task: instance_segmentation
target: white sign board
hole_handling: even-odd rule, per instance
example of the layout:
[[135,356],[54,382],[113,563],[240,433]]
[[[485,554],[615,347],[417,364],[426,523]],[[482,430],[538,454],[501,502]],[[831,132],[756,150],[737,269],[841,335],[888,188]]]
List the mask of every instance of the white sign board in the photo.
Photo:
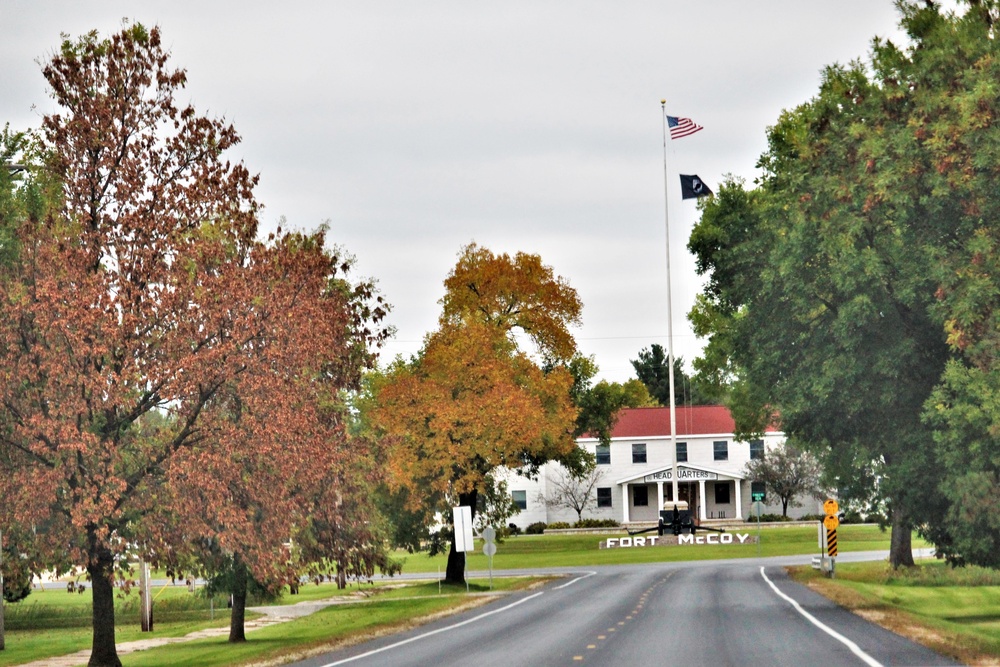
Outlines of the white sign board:
[[470,552],[475,550],[474,543],[471,507],[467,506],[459,506],[453,508],[453,520],[455,532],[455,539],[456,551],[461,552]]
[[[678,469],[678,481],[718,480],[719,478],[717,473],[680,466]],[[644,477],[643,482],[648,483],[662,481],[673,481],[673,470],[667,470],[655,472]]]

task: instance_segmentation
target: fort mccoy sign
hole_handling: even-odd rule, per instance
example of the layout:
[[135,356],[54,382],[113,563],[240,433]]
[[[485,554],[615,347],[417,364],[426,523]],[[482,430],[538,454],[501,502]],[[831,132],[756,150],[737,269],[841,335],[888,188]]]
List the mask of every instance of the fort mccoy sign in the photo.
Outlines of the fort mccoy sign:
[[744,533],[710,533],[702,535],[683,534],[677,536],[673,535],[609,538],[599,544],[600,549],[690,545],[719,545],[755,543],[757,538]]

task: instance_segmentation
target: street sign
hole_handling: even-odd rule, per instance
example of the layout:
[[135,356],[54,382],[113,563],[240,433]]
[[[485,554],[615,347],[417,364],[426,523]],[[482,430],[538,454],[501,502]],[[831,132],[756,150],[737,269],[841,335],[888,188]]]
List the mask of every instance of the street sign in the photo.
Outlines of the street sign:
[[830,557],[835,557],[838,555],[837,536],[836,528],[832,530],[827,530],[827,538],[826,543],[827,555]]
[[761,502],[765,501],[766,497],[765,492],[755,492],[750,495],[753,502]]
[[835,515],[828,515],[824,518],[823,523],[827,530],[834,530],[838,528],[839,524],[839,518]]
[[752,507],[752,512],[759,518],[763,511],[763,505],[760,501],[754,500]]
[[488,556],[490,577],[490,589],[493,590],[493,577],[492,573],[493,557],[497,551],[497,546],[494,541],[496,537],[496,531],[491,525],[487,525],[483,530],[481,534],[484,540],[483,553]]
[[467,552],[474,551],[473,531],[472,520],[471,507],[467,506],[453,507],[453,519],[455,534],[455,546],[456,552]]
[[839,510],[839,506],[836,500],[832,499],[827,499],[823,505],[824,513],[827,515],[836,515]]

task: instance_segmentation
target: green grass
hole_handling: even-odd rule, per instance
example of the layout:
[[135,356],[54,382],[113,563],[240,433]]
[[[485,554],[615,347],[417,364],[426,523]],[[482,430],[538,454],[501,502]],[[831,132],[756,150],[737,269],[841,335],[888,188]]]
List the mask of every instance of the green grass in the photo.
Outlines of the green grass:
[[828,579],[809,568],[792,568],[793,576],[846,607],[897,632],[968,664],[982,664],[1000,655],[1000,572],[976,567],[952,568],[940,561],[923,561],[913,568],[892,569],[884,562],[837,564],[836,579]]
[[[525,535],[508,538],[500,544],[493,560],[493,570],[604,565],[753,557],[758,555],[757,544],[707,545],[684,545],[673,547],[659,547],[598,549],[598,544],[610,537],[628,536],[623,530],[619,533],[571,535]],[[813,526],[777,526],[761,528],[760,555],[764,557],[818,552],[817,529]],[[839,529],[839,550],[844,551],[889,550],[889,534],[874,526],[846,525]],[[429,557],[425,554],[401,554],[396,556],[404,560],[403,572],[444,572],[447,559],[446,555]],[[478,549],[468,557],[468,570],[484,571],[488,569],[488,558]],[[746,528],[726,531],[749,534],[753,539],[757,534],[757,528],[748,524]],[[926,545],[914,536],[914,548]]]
[[[92,639],[89,590],[82,595],[49,590],[33,593],[23,602],[5,606],[6,650],[0,652],[0,667],[65,655],[90,648]],[[353,584],[341,591],[332,583],[302,586],[298,595],[286,595],[271,604],[288,604],[362,594],[356,604],[339,608],[357,610],[351,613],[338,613],[337,620],[349,619],[347,627],[367,627],[367,631],[396,627],[414,617],[447,609],[463,603],[466,587],[439,586],[437,582],[416,582],[403,585],[394,584],[373,586]],[[224,600],[217,600],[213,620],[209,619],[208,601],[200,595],[193,595],[183,586],[171,586],[154,590],[154,633],[140,632],[136,592],[116,599],[116,638],[119,643],[151,638],[183,636],[195,631],[211,627],[229,627],[229,613]],[[269,637],[272,629],[254,631],[247,655],[252,658],[265,649],[275,655],[287,652],[300,641],[305,645],[330,643],[348,635],[341,626],[331,628],[303,619],[292,624],[302,624],[305,628],[274,626],[278,637]],[[144,663],[146,652],[130,654],[125,664],[229,665],[235,649],[223,638],[194,642],[195,646],[207,646],[203,657],[197,647],[194,655],[186,642],[154,651],[162,656]],[[525,578],[494,578],[493,591],[508,591],[526,586],[537,579]],[[470,580],[469,590],[473,593],[489,592],[489,580]],[[392,607],[371,613],[369,627],[353,617],[364,618],[373,605],[388,605]],[[165,655],[180,656],[176,662],[164,663]],[[434,598],[438,601],[429,605],[420,598]],[[168,616],[184,616],[186,620],[167,620]],[[11,626],[35,625],[31,629]],[[287,638],[281,628],[289,627]],[[248,613],[248,619],[259,615]]]
[[[90,588],[83,593],[68,593],[64,590],[36,590],[24,600],[17,603],[4,605],[5,650],[0,652],[0,667],[73,653],[91,647],[92,633],[91,617],[92,601]],[[209,627],[226,627],[229,622],[229,612],[222,597],[216,601],[214,612],[209,610],[209,601],[202,596],[192,595],[183,585],[154,589],[154,627],[156,636],[175,637]],[[137,592],[133,591],[128,596],[120,593],[116,596],[116,638],[118,642],[131,641],[148,637],[150,633],[141,633]]]
[[[444,586],[443,595],[438,595],[438,583],[419,583],[381,594],[373,601],[356,604],[331,606],[307,617],[254,631],[245,644],[229,644],[224,637],[200,640],[153,649],[130,655],[127,661],[128,667],[215,667],[256,663],[328,648],[358,636],[367,636],[411,627],[415,620],[446,611],[467,603],[465,588]],[[494,580],[494,590],[501,586],[511,589],[528,585],[531,580],[526,578]],[[470,582],[471,593],[489,591],[488,580]]]

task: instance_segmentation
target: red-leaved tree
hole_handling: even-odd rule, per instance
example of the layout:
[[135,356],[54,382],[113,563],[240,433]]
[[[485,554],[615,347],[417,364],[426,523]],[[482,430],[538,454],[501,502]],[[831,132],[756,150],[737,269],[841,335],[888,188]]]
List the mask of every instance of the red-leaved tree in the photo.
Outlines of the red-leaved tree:
[[331,404],[340,389],[354,387],[385,332],[377,326],[385,311],[369,284],[351,285],[344,274],[350,264],[324,248],[324,235],[280,234],[266,242],[257,241],[256,177],[223,157],[240,139],[232,126],[175,104],[174,94],[185,83],[185,72],[169,68],[158,30],[132,24],[107,40],[92,34],[64,44],[43,69],[60,112],[43,118],[44,170],[59,187],[43,220],[18,227],[18,257],[0,275],[0,464],[1,521],[32,528],[40,567],[85,567],[93,589],[93,649],[89,665],[120,665],[114,642],[113,578],[139,550],[155,558],[186,546],[180,540],[213,539],[263,578],[277,573],[292,531],[307,524],[308,503],[349,453],[342,424]]

